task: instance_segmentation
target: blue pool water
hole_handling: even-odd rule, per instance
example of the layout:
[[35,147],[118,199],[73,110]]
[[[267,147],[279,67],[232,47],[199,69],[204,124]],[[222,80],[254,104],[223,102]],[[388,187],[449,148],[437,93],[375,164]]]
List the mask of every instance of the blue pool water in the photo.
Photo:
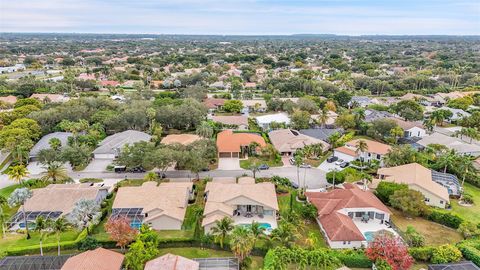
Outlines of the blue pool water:
[[137,229],[141,229],[140,228],[142,224],[142,222],[131,222],[130,224],[131,228]]
[[367,242],[369,242],[373,241],[375,234],[375,232],[370,231],[366,231],[368,232],[363,233],[365,238]]
[[[268,223],[259,223],[259,225],[262,229],[263,228],[267,231],[271,231],[272,229],[270,224]],[[246,227],[248,228],[251,227],[251,224],[239,224],[239,226]]]

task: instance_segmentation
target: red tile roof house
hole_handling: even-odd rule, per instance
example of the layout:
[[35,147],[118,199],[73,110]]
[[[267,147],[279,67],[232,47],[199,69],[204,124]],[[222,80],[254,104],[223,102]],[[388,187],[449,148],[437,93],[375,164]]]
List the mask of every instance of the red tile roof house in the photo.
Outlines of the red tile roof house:
[[316,206],[318,213],[317,222],[328,243],[331,248],[358,248],[365,247],[373,238],[373,234],[379,231],[386,230],[391,232],[395,232],[384,223],[390,220],[390,211],[374,194],[369,191],[364,191],[354,184],[346,183],[343,189],[336,189],[329,192],[306,192],[307,200],[312,204]]
[[266,143],[262,136],[254,133],[235,133],[231,130],[224,130],[217,135],[217,148],[218,154],[220,158],[239,158],[243,157],[247,151],[247,147],[253,142],[257,142],[260,148],[265,147]]
[[[366,162],[370,162],[371,160],[375,160],[379,161],[382,166],[382,158],[392,149],[389,145],[381,143],[376,141],[365,139],[356,139],[348,142],[344,146],[338,147],[334,149],[334,155],[340,159],[349,162],[362,159]],[[357,152],[357,145],[360,140],[364,141],[367,145],[367,150],[364,152]]]
[[208,98],[204,100],[203,103],[209,110],[209,111],[213,111],[220,110],[223,106],[226,100],[224,99]]

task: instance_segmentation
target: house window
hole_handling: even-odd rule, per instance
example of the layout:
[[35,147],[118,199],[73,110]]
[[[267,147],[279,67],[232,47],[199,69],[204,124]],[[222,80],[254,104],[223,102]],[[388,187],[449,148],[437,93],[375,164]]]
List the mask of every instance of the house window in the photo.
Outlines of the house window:
[[431,200],[429,198],[424,198],[426,199],[423,201],[428,202]]
[[273,210],[264,210],[264,212],[263,212],[265,216],[273,216]]
[[252,206],[251,205],[247,205],[247,212],[251,212],[252,210]]
[[441,200],[440,203],[441,204],[443,204],[445,202]]
[[346,241],[343,241],[343,245],[346,245]]
[[381,158],[380,154],[377,154],[377,159],[380,160]]
[[368,157],[371,157],[371,153],[368,153]]
[[355,217],[362,217],[364,213],[362,212],[355,212]]
[[148,213],[145,213],[144,216],[147,217],[148,217]]
[[376,219],[383,220],[385,216],[385,215],[380,213],[376,213],[375,216]]

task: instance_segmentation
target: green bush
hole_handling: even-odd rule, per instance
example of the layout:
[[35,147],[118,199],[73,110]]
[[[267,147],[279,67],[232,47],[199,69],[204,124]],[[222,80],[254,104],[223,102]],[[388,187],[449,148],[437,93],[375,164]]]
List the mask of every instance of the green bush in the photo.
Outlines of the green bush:
[[95,238],[91,236],[87,236],[87,237],[79,241],[77,245],[78,250],[83,251],[89,250],[93,250],[100,246],[99,242]]
[[382,260],[380,259],[376,261],[375,264],[377,270],[392,270],[392,268],[389,263],[384,260]]
[[421,247],[413,248],[409,248],[409,253],[416,261],[429,262],[431,260],[434,247],[429,246],[427,247]]
[[407,229],[404,236],[404,240],[406,240],[407,244],[412,247],[420,247],[424,245],[425,241],[425,237],[416,231],[415,228],[409,225],[408,227],[407,225]]
[[95,178],[83,178],[78,181],[81,183],[98,183],[103,182],[103,179]]
[[448,263],[460,261],[461,257],[462,259],[462,254],[460,250],[456,247],[452,245],[443,245],[435,248],[434,250],[433,248],[432,254],[431,263],[438,264],[444,263]]
[[392,183],[394,182],[381,181],[378,185],[375,191],[375,195],[384,203],[389,205],[390,204],[389,200],[390,196],[394,194],[396,192],[395,191],[403,189],[408,189],[408,186],[404,184]]
[[372,267],[372,263],[365,255],[363,251],[359,250],[358,251],[354,250],[343,250],[339,251],[335,251],[336,255],[336,256],[345,266],[355,268],[370,268]]
[[454,229],[458,229],[463,220],[462,218],[456,215],[450,213],[444,212],[442,212],[438,210],[432,210],[426,217],[427,219],[432,221],[446,226]]
[[471,261],[478,266],[480,266],[480,238],[475,238],[477,239],[473,239],[465,240],[457,244],[457,246],[462,253],[464,258]]

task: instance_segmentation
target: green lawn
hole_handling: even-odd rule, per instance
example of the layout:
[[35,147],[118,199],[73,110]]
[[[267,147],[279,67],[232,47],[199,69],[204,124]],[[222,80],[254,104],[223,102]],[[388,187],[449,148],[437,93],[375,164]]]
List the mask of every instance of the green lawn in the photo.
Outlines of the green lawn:
[[[198,248],[189,247],[185,248],[166,248],[160,249],[160,256],[169,253],[181,256],[188,258],[203,258],[224,257],[235,257],[232,253],[228,251],[222,251],[210,249],[204,249]],[[252,264],[247,268],[252,270],[256,269],[260,269],[263,265],[263,258],[256,256],[252,256]]]
[[461,217],[465,220],[470,221],[474,223],[480,223],[480,188],[474,186],[468,183],[465,183],[464,188],[464,193],[472,195],[474,201],[474,205],[468,207],[466,206],[462,206],[458,204],[458,200],[452,198],[450,201],[452,208],[451,210],[444,210],[453,213],[451,214],[456,214]]
[[[24,234],[9,234],[4,238],[0,239],[0,255],[4,251],[14,247],[16,248],[32,246],[38,246],[39,244],[40,234],[36,232],[30,232],[31,238],[27,240]],[[72,230],[73,231],[68,231],[61,234],[60,240],[61,242],[66,241],[71,241],[75,240],[78,236],[79,232]],[[45,238],[43,242],[44,244],[55,243],[57,242],[55,235],[50,235]],[[37,252],[40,253],[40,251]]]
[[277,160],[267,158],[258,156],[259,157],[249,157],[248,159],[244,160],[240,160],[240,167],[247,170],[254,164],[256,164],[256,166],[261,166],[259,165],[265,164],[269,166],[270,167],[278,167],[283,166],[283,164],[282,160],[277,161]]
[[21,185],[19,184],[14,184],[16,185],[9,186],[2,189],[0,189],[0,196],[5,197],[3,198],[8,198],[11,193],[17,188],[21,187]]
[[425,238],[426,245],[434,245],[451,244],[456,243],[462,240],[463,238],[460,233],[453,229],[444,226],[434,222],[429,221],[423,218],[418,217],[414,218],[407,218],[402,215],[400,211],[390,208],[392,212],[391,218],[394,224],[398,227],[403,231],[407,231],[406,230],[409,225],[413,226],[418,232],[422,234]]

